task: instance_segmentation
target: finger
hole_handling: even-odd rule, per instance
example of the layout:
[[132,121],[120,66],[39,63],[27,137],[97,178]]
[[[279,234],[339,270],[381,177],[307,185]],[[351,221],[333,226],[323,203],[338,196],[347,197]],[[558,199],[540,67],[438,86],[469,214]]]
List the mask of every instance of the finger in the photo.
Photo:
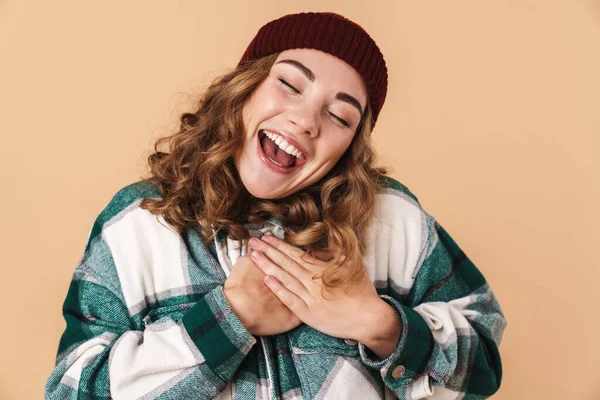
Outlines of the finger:
[[299,263],[297,262],[304,253],[302,250],[288,244],[276,238],[274,239],[265,239],[268,237],[263,235],[263,240],[255,238],[250,240],[249,245],[252,249],[257,250],[271,260],[275,264],[283,269],[301,282],[306,286],[311,281],[311,273]]
[[320,250],[315,250],[310,254],[272,235],[267,232],[261,239],[279,250],[288,255],[306,269],[316,272],[314,269],[315,266],[319,267],[325,262],[331,261],[334,257],[334,253],[330,251]]
[[310,277],[321,270],[324,262],[329,261],[333,258],[333,253],[320,250],[314,251],[310,254],[274,236],[265,234],[262,238],[262,240],[281,252],[287,255],[300,266],[311,273]]
[[270,275],[274,277],[285,287],[303,301],[306,302],[310,301],[311,296],[308,290],[301,282],[286,271],[278,266],[267,257],[258,251],[255,250],[250,253],[251,257],[255,263],[266,275]]
[[272,292],[278,297],[280,301],[294,313],[298,318],[302,320],[306,315],[308,311],[308,307],[307,304],[290,291],[284,286],[275,278],[273,276],[267,275],[265,278],[265,282]]
[[283,253],[287,255],[291,258],[296,261],[301,260],[301,258],[306,252],[282,240],[271,234],[266,234],[262,236],[261,240],[267,243],[276,249]]

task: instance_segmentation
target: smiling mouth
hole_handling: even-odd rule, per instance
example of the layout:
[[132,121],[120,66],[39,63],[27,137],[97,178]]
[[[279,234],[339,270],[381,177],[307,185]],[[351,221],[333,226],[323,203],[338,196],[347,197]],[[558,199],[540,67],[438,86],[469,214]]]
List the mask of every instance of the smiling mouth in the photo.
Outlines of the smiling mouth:
[[275,142],[268,138],[263,130],[260,130],[258,134],[259,145],[266,160],[263,160],[275,167],[278,172],[290,172],[302,166],[306,163],[306,159],[300,159],[286,152],[278,146]]

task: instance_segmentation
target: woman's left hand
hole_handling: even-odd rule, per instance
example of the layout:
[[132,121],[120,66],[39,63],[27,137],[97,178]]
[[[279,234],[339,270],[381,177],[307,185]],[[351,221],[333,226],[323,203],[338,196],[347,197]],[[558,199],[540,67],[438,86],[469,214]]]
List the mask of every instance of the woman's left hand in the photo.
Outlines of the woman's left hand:
[[[252,249],[251,256],[257,266],[267,275],[265,282],[273,292],[298,318],[311,327],[331,336],[361,341],[366,333],[362,329],[368,329],[374,321],[374,313],[384,302],[379,297],[367,274],[363,274],[363,279],[352,287],[328,289],[325,299],[322,295],[323,284],[320,278],[311,278],[326,262],[311,256],[306,252],[272,235],[263,235],[262,240],[254,237],[249,244]],[[270,281],[269,276],[275,278]]]

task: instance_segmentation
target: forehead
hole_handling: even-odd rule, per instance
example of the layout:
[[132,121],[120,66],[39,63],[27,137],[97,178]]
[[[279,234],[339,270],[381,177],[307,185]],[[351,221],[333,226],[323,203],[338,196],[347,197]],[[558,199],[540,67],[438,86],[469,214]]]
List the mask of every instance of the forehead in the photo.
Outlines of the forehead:
[[326,85],[334,90],[347,92],[357,98],[363,106],[363,110],[366,103],[367,93],[365,84],[359,73],[351,66],[344,61],[332,55],[316,49],[292,49],[283,51],[279,54],[272,68],[283,68],[298,69],[292,65],[278,62],[288,59],[298,61],[308,68],[315,76],[314,82]]

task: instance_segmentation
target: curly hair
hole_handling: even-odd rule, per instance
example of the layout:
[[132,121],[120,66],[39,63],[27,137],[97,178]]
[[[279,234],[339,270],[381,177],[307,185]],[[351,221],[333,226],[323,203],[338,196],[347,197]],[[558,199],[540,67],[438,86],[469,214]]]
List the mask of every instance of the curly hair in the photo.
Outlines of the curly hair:
[[[320,277],[325,288],[345,287],[361,280],[364,275],[362,259],[366,251],[365,236],[368,223],[374,212],[376,193],[382,189],[386,169],[372,166],[376,156],[370,140],[373,122],[371,108],[369,103],[349,147],[336,164],[321,180],[283,199],[259,199],[251,195],[244,186],[233,162],[234,156],[243,145],[244,133],[242,114],[243,106],[258,86],[267,76],[278,55],[274,54],[237,68],[215,79],[204,92],[194,113],[182,113],[179,132],[156,140],[153,153],[148,158],[151,175],[143,180],[157,186],[163,198],[145,198],[140,206],[156,215],[160,215],[180,233],[185,229],[194,229],[207,245],[220,229],[236,240],[247,239],[251,236],[243,224],[263,222],[273,214],[283,222],[286,242],[306,250],[312,256],[315,250],[329,252],[333,256],[316,276]],[[157,149],[163,143],[168,144],[169,152],[162,152]]]

